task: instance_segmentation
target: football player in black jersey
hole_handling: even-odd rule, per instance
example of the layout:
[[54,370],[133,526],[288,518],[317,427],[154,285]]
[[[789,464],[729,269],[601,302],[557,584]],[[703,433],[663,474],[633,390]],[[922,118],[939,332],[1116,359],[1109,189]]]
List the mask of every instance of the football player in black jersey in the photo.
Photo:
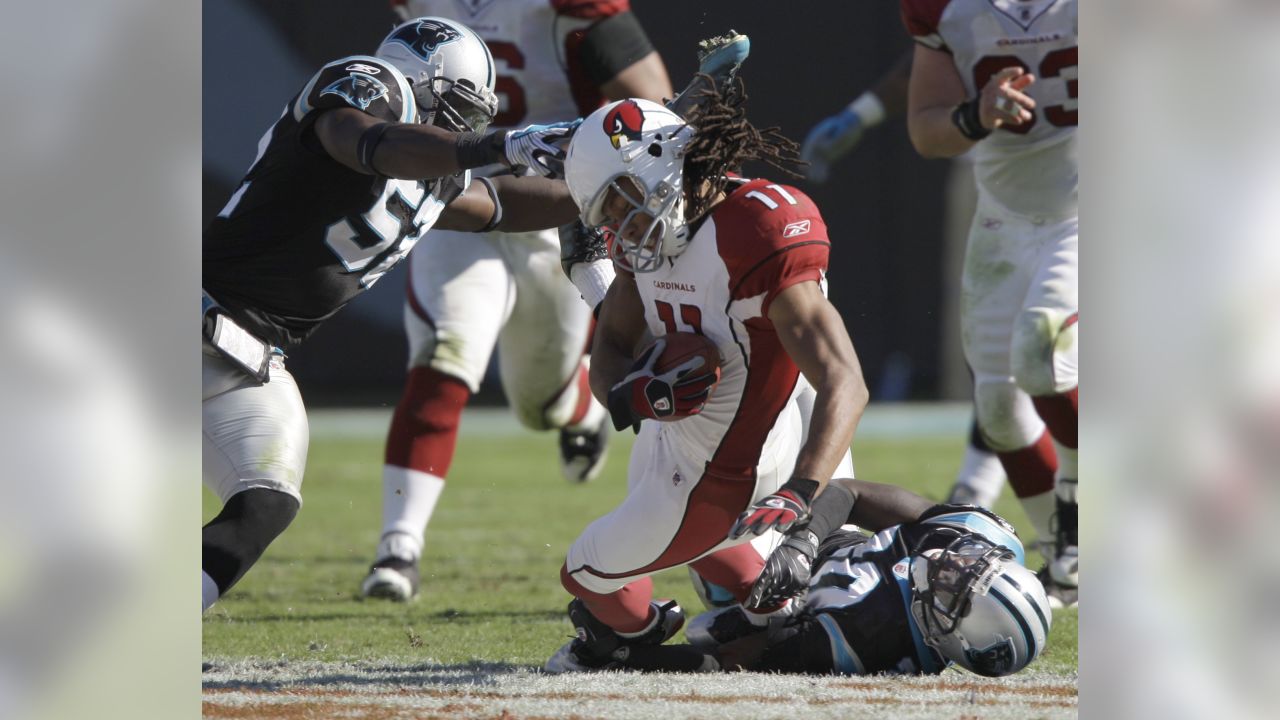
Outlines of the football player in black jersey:
[[[637,647],[619,643],[582,607],[569,606],[572,621],[600,654],[612,657],[609,668],[676,671],[708,671],[726,669],[818,674],[935,674],[953,663],[983,676],[1005,676],[1026,667],[1044,649],[1051,622],[1051,611],[1041,583],[1023,564],[1023,548],[1012,527],[992,512],[972,506],[938,505],[901,488],[849,479],[834,480],[813,504],[813,517],[807,527],[792,531],[771,556],[747,603],[766,608],[795,595],[792,606],[762,626],[751,623],[739,606],[718,609],[695,618],[685,630],[690,645]],[[839,528],[845,522],[878,531],[873,534]]]
[[[463,24],[427,16],[400,24],[386,37],[374,56],[348,56],[325,65],[299,92],[259,142],[258,155],[237,190],[203,234],[203,479],[219,496],[225,507],[203,530],[202,590],[204,610],[226,592],[290,523],[298,510],[308,441],[307,419],[299,392],[284,364],[284,354],[406,256],[427,228],[524,231],[560,226],[578,214],[563,182],[553,180],[576,122],[484,133],[497,108],[494,61],[482,40]],[[514,168],[530,168],[543,177],[472,178],[469,169],[499,162]]]

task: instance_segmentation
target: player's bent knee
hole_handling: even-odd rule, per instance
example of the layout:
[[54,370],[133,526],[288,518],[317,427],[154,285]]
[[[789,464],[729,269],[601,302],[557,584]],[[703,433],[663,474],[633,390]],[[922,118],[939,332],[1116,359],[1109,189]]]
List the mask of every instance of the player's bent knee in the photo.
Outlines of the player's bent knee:
[[997,452],[1021,449],[1035,441],[1043,431],[1043,425],[1028,397],[1012,382],[1001,380],[979,380],[975,384],[975,408],[983,435],[990,447]]
[[512,407],[514,414],[521,425],[527,429],[535,431],[543,431],[564,426],[562,422],[555,424],[555,416],[546,405],[535,405],[529,402],[513,402]]
[[1016,320],[1012,342],[1012,368],[1018,386],[1029,395],[1040,396],[1062,393],[1078,385],[1078,313],[1045,308],[1030,308],[1023,311]]
[[250,488],[232,496],[217,516],[205,526],[202,535],[202,569],[216,582],[221,595],[231,588],[260,557],[273,540],[291,524],[300,506],[298,499],[288,493],[264,488]]

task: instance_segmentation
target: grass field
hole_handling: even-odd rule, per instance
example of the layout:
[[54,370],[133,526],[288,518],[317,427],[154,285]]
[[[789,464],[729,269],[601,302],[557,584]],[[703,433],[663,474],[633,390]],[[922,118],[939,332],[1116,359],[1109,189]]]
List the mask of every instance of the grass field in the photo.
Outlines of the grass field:
[[[234,718],[423,717],[769,717],[773,716],[958,717],[1073,717],[1076,712],[1076,611],[1056,612],[1048,651],[1028,672],[1004,681],[989,681],[956,671],[926,679],[788,678],[743,673],[716,677],[642,676],[615,673],[557,679],[534,671],[573,633],[564,612],[569,597],[559,586],[558,571],[568,545],[591,519],[607,511],[623,497],[630,436],[618,435],[604,477],[586,486],[571,486],[559,477],[553,435],[518,432],[488,411],[466,416],[450,480],[427,534],[421,598],[409,605],[360,600],[357,593],[380,532],[381,431],[378,419],[348,426],[342,417],[313,413],[313,435],[300,516],[239,585],[203,617],[203,650],[213,668],[204,674],[205,716]],[[960,457],[962,434],[911,436],[877,420],[873,411],[854,447],[859,477],[904,485],[935,499],[945,494]],[[677,598],[691,614],[701,608],[683,569],[654,577],[658,596]],[[996,508],[1027,536],[1025,518],[1008,493]],[[205,520],[217,513],[217,499],[205,493]],[[924,415],[909,427],[930,428]]]

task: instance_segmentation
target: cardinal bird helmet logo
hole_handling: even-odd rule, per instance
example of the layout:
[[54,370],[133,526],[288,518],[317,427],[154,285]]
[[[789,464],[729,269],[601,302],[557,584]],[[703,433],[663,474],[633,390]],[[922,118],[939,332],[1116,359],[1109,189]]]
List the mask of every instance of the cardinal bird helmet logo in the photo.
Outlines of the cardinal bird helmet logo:
[[640,140],[644,120],[643,111],[637,103],[631,100],[627,100],[617,105],[604,116],[603,123],[605,132],[609,135],[612,144],[615,149],[619,148],[624,140]]

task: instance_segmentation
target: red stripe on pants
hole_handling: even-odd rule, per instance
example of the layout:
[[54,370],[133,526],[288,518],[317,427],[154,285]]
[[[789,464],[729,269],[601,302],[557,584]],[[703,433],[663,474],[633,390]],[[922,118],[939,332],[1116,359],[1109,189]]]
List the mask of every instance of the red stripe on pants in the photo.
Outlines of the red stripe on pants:
[[446,476],[452,461],[456,445],[460,416],[471,394],[465,383],[458,379],[430,368],[418,367],[411,370],[400,401],[393,416],[384,456],[385,463],[428,473],[442,478]]
[[1054,476],[1057,466],[1057,458],[1049,433],[1045,431],[1036,442],[1019,450],[997,452],[999,457],[1017,497],[1022,498],[1038,495],[1053,490],[1055,485]]

